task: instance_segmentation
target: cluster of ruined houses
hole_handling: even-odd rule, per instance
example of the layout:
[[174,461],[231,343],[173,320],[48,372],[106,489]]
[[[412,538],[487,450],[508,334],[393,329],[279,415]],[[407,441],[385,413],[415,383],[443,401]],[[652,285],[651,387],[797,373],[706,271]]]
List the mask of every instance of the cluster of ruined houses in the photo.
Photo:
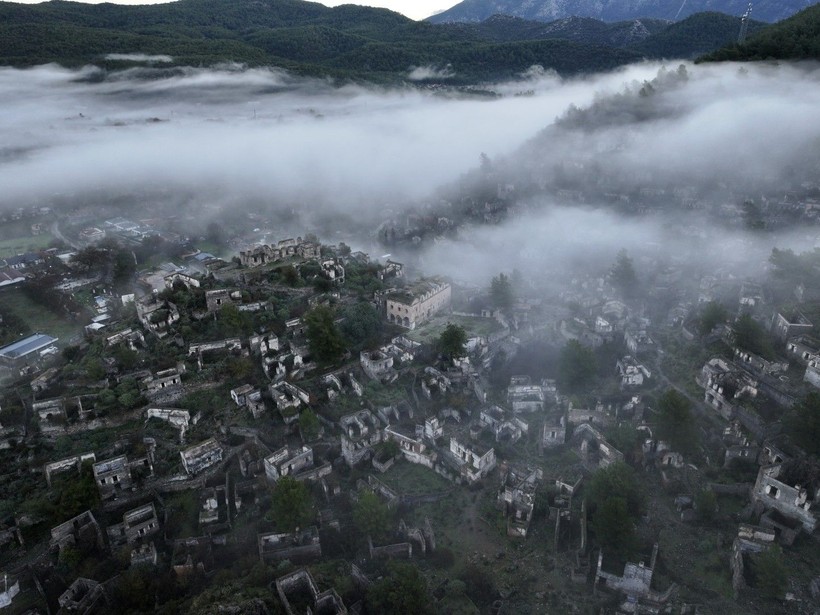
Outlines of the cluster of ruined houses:
[[[769,322],[772,334],[782,345],[783,360],[769,360],[738,348],[734,348],[734,359],[712,358],[703,367],[696,381],[704,390],[704,402],[728,423],[720,437],[724,467],[740,462],[758,467],[755,484],[710,485],[715,492],[748,497],[748,505],[743,512],[731,553],[732,583],[736,594],[745,588],[750,556],[769,549],[774,544],[791,545],[800,534],[813,534],[819,519],[815,507],[820,500],[820,467],[781,433],[779,418],[794,403],[797,389],[786,375],[791,363],[805,367],[803,382],[820,389],[820,374],[817,370],[820,346],[812,337],[813,324],[799,312],[788,314],[776,311]],[[776,410],[776,416],[762,417],[754,408],[754,401]],[[727,342],[732,343],[731,334],[723,333]]]
[[733,587],[736,595],[747,587],[749,556],[767,550],[775,544],[791,546],[800,534],[812,535],[818,524],[818,505],[820,501],[820,467],[815,460],[805,457],[805,453],[790,445],[781,438],[767,438],[759,445],[748,439],[737,421],[725,429],[724,438],[727,462],[740,457],[757,464],[758,472],[755,483],[723,486],[711,485],[712,490],[748,497],[748,505],[742,513],[737,536],[732,546],[730,561]]
[[306,261],[315,261],[319,264],[322,276],[333,284],[343,284],[345,279],[345,271],[343,259],[335,257],[323,258],[321,244],[298,237],[295,239],[291,238],[279,241],[276,245],[259,245],[240,252],[239,259],[242,266],[250,268],[254,268],[282,262],[296,258]]
[[[58,474],[77,474],[88,463],[102,502],[99,512],[86,511],[52,528],[49,552],[40,557],[42,565],[66,549],[79,548],[85,552],[113,550],[129,552],[131,565],[158,566],[161,552],[167,552],[174,572],[183,577],[197,571],[210,573],[232,527],[234,517],[245,506],[257,504],[264,493],[264,482],[274,483],[283,476],[291,476],[299,480],[323,480],[330,472],[330,463],[314,464],[312,448],[270,450],[256,438],[246,440],[244,445],[230,449],[211,438],[180,451],[183,476],[154,477],[155,443],[147,437],[139,450],[101,460],[92,452],[48,463],[44,467],[45,479],[50,485]],[[315,561],[321,554],[317,526],[289,534],[258,534],[259,556],[265,562],[288,560],[292,562]],[[92,613],[113,606],[111,587],[82,577],[75,580],[59,598],[60,612]],[[171,509],[166,506],[165,496],[186,489],[194,489],[198,497],[198,536],[177,539],[169,530]],[[37,586],[39,574],[32,569],[6,579],[6,584],[0,592],[0,604],[11,605],[19,592],[21,580],[27,586]],[[320,611],[345,613],[346,609],[336,593],[314,592],[317,606],[336,604],[338,610]],[[12,528],[3,527],[3,534],[23,545],[21,531],[29,521],[23,515]],[[277,585],[286,610],[291,609],[287,591],[293,576],[308,573],[298,571],[280,579]],[[340,529],[337,521],[323,518],[323,525]],[[228,468],[227,463],[239,465],[238,477]]]

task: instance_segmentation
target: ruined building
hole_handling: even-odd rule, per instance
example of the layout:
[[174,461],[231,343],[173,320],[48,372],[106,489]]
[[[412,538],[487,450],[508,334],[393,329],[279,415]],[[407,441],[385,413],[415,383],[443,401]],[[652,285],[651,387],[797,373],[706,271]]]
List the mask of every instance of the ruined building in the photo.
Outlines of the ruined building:
[[438,280],[421,280],[406,289],[392,291],[381,297],[383,302],[386,317],[389,322],[411,329],[428,320],[437,313],[450,308],[451,302],[451,288],[448,283]]

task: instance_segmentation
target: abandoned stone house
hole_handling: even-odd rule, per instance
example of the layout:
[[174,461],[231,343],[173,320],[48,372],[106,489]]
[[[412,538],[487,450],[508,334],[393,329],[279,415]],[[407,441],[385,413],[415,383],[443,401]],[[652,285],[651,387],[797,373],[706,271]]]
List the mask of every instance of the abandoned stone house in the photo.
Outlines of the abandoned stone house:
[[135,302],[138,318],[143,326],[150,332],[155,334],[158,338],[164,338],[169,334],[173,324],[179,321],[181,316],[176,305],[169,301],[161,299],[153,295],[150,295]]
[[760,451],[760,447],[744,433],[739,421],[735,420],[729,426],[724,429],[721,440],[724,448],[724,467],[728,467],[737,459],[753,462],[757,461]]
[[223,449],[214,438],[210,438],[196,445],[190,447],[180,452],[183,467],[188,475],[193,475],[197,474],[222,461]]
[[[812,508],[820,499],[820,481],[816,478],[818,474],[809,470],[813,463],[803,460],[794,460],[775,465],[761,467],[752,493],[752,499],[758,509],[765,511],[774,510],[784,518],[798,523],[806,533],[811,534],[816,528],[818,520],[817,511]],[[795,524],[781,523],[786,528]],[[778,520],[769,515],[769,522]]]
[[510,468],[502,473],[501,486],[498,496],[498,501],[507,520],[507,536],[525,538],[528,532],[534,510],[536,490],[539,482],[543,477],[542,469],[520,469]]
[[280,339],[274,334],[270,333],[270,334],[252,336],[249,340],[249,347],[254,354],[259,354],[266,355],[272,352],[276,352],[280,350]]
[[321,544],[318,529],[314,526],[302,530],[298,530],[292,533],[273,533],[259,534],[257,538],[259,556],[264,563],[286,560],[296,563],[305,563],[319,559],[322,555]]
[[56,379],[60,373],[60,369],[56,367],[52,367],[43,372],[42,374],[31,380],[30,385],[33,393],[37,394],[46,391]]
[[114,458],[94,463],[92,467],[95,482],[99,490],[102,500],[115,499],[121,491],[130,491],[134,485],[132,471],[138,468],[139,474],[147,476],[153,474],[153,468],[149,457],[142,457],[130,462],[127,456],[121,456]]
[[158,556],[155,544],[151,541],[143,544],[135,545],[135,548],[131,550],[130,560],[131,566],[140,566],[144,565],[149,566],[154,566],[157,564]]
[[655,347],[655,343],[644,329],[635,330],[627,329],[624,334],[624,341],[629,352],[634,356],[647,353],[653,351]]
[[47,422],[51,422],[55,420],[64,422],[68,417],[66,406],[66,402],[64,398],[55,398],[53,399],[43,400],[32,403],[32,411],[37,414],[38,418],[41,423]]
[[423,396],[428,400],[432,399],[434,395],[443,395],[451,388],[453,381],[440,371],[433,367],[428,366],[424,368],[424,372],[420,379],[420,388]]
[[465,444],[451,436],[449,446],[449,456],[443,459],[453,461],[455,468],[464,480],[471,484],[478,482],[489,474],[496,466],[496,457],[494,449],[485,447],[477,443],[471,444]]
[[200,288],[201,284],[200,280],[195,276],[188,274],[183,271],[176,271],[165,276],[164,275],[163,281],[166,289],[173,289],[175,285],[180,284],[184,285],[187,288]]
[[133,544],[158,533],[160,529],[159,521],[154,504],[150,503],[128,511],[123,514],[121,523],[110,525],[107,529],[107,534],[112,545]]
[[245,384],[230,391],[231,398],[238,407],[243,407],[247,404],[248,396],[256,390],[254,386],[250,384]]
[[400,452],[404,459],[411,463],[418,464],[433,469],[435,465],[437,457],[435,451],[429,451],[427,446],[419,437],[417,433],[415,437],[403,432],[400,428],[388,426],[384,430],[384,440],[396,442],[398,444]]
[[575,428],[572,438],[575,447],[579,452],[584,463],[592,467],[598,467],[603,468],[617,462],[622,462],[624,458],[623,454],[607,441],[604,435],[594,427],[588,423],[584,423]]
[[507,390],[507,401],[511,406],[514,413],[528,413],[542,411],[545,406],[546,394],[543,386],[539,385],[532,385],[529,377],[523,376],[513,376]]
[[231,525],[228,496],[228,486],[224,484],[212,487],[208,487],[202,490],[199,495],[200,505],[198,521],[199,521],[200,530],[208,534],[213,534],[224,531],[229,530]]
[[566,424],[566,418],[562,415],[557,417],[553,416],[546,419],[542,428],[540,443],[541,449],[551,449],[565,444],[567,431]]
[[603,589],[619,594],[625,598],[624,607],[630,612],[637,613],[639,606],[645,606],[651,608],[650,612],[657,612],[669,601],[676,589],[676,584],[670,585],[663,593],[652,589],[652,582],[657,561],[658,547],[657,542],[654,546],[649,566],[642,561],[638,563],[627,562],[624,567],[623,574],[619,575],[605,571],[603,567],[603,550],[599,553],[594,585],[595,592]]
[[91,579],[83,578],[77,578],[58,598],[59,609],[60,614],[78,613],[87,614],[101,613],[103,608],[109,606],[109,600],[102,584]]
[[402,263],[396,262],[388,259],[383,267],[378,271],[378,276],[381,281],[391,278],[401,278],[404,274],[404,267]]
[[341,440],[342,455],[348,465],[353,466],[372,456],[374,447],[382,441],[383,432],[381,421],[371,412],[367,410],[363,410],[344,416],[339,421],[342,431]]
[[621,378],[620,387],[625,388],[639,387],[643,385],[645,381],[651,378],[651,374],[650,370],[636,360],[633,356],[627,355],[618,360],[616,364],[616,371]]
[[394,372],[393,365],[393,357],[379,350],[372,351],[362,351],[360,354],[360,364],[363,370],[368,377],[374,380],[384,380],[389,379]]
[[260,245],[240,252],[240,263],[246,267],[257,267],[298,256],[306,260],[313,260],[321,257],[321,244],[304,240],[301,236],[295,239],[291,238],[282,240],[275,245]]
[[295,385],[285,381],[282,381],[277,383],[270,385],[269,390],[274,402],[282,417],[285,423],[289,425],[294,423],[298,420],[299,414],[299,409],[303,404],[307,405],[311,402],[310,394]]
[[793,445],[788,439],[781,436],[767,437],[763,442],[757,461],[758,465],[763,466],[778,465],[790,460],[803,457],[805,456],[805,451]]
[[320,264],[322,277],[334,284],[339,285],[343,285],[345,281],[345,268],[337,259],[328,259],[322,261]]
[[206,291],[205,296],[207,311],[212,312],[218,311],[227,304],[234,305],[242,300],[242,295],[240,291],[227,289],[217,289]]
[[359,397],[363,395],[364,391],[363,387],[355,377],[352,372],[338,372],[324,375],[321,380],[323,384],[327,386],[327,396],[330,401],[334,400],[340,395],[352,393]]
[[161,371],[140,381],[140,386],[144,395],[150,399],[154,399],[174,393],[178,393],[182,385],[182,377],[180,371],[174,367],[170,369]]
[[68,546],[81,545],[100,549],[104,548],[103,534],[98,522],[90,511],[86,511],[51,529],[51,546],[61,550]]
[[792,359],[805,366],[812,360],[820,357],[820,343],[809,336],[798,336],[788,340],[786,344],[786,352]]
[[330,473],[332,468],[326,463],[319,467],[315,466],[313,449],[307,445],[292,451],[287,445],[264,458],[264,470],[268,481],[274,483],[284,476],[290,476],[297,480],[316,480]]
[[740,524],[736,538],[733,542],[730,560],[730,567],[732,575],[732,586],[736,599],[741,591],[747,587],[745,570],[748,564],[747,555],[760,553],[774,547],[776,535],[774,530],[746,524]]
[[706,363],[697,379],[698,383],[705,389],[704,401],[718,412],[725,420],[731,420],[735,415],[736,406],[743,396],[756,397],[758,392],[758,384],[750,375],[734,366],[721,358],[713,358]]
[[440,280],[420,280],[410,287],[399,291],[391,291],[382,297],[385,315],[389,322],[412,330],[438,313],[451,307],[451,288],[449,284]]
[[44,471],[47,483],[51,488],[51,480],[53,475],[59,473],[71,470],[76,472],[79,475],[85,462],[90,462],[94,463],[96,459],[95,453],[89,452],[45,464],[44,465]]
[[129,327],[123,330],[113,334],[105,338],[105,345],[108,347],[112,347],[122,343],[125,343],[131,350],[136,351],[138,346],[143,348],[146,345],[144,335],[139,331],[135,331]]
[[775,312],[772,318],[771,327],[772,333],[781,341],[785,342],[794,337],[810,334],[813,329],[813,325],[804,314],[797,312],[791,313]]
[[594,320],[593,328],[595,332],[603,335],[608,336],[613,333],[614,329],[613,325],[607,320],[601,316],[597,316]]
[[603,406],[594,409],[573,407],[572,402],[570,402],[566,415],[568,424],[572,426],[577,426],[585,423],[597,427],[609,427],[613,425],[615,421],[614,416],[607,411]]
[[813,357],[806,366],[806,370],[804,374],[803,380],[816,388],[820,388],[820,357]]
[[[287,615],[300,615],[308,609],[312,613],[327,615],[347,615],[348,612],[341,598],[334,588],[320,592],[310,572],[305,569],[300,569],[278,578],[275,582],[277,593]],[[306,609],[302,607],[306,597],[307,601]]]
[[191,418],[190,413],[186,410],[171,408],[148,408],[146,411],[146,420],[154,418],[167,422],[180,431],[180,441],[184,442],[185,434],[191,422]]
[[[430,417],[425,420],[420,436],[434,444],[443,436],[443,427],[438,417]],[[419,436],[418,429],[417,427],[417,436]]]
[[516,416],[512,415],[498,406],[494,405],[485,407],[480,411],[479,420],[479,425],[489,430],[493,435],[496,442],[507,441],[513,443],[519,441],[524,434],[528,433],[529,425],[527,422]]

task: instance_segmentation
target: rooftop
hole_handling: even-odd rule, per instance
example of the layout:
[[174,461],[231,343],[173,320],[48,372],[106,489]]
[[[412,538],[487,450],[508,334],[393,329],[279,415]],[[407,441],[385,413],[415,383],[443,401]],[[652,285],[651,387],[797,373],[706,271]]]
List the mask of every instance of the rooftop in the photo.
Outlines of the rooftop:
[[46,347],[58,341],[58,339],[44,334],[34,334],[23,339],[6,346],[0,348],[0,357],[14,359],[22,357]]

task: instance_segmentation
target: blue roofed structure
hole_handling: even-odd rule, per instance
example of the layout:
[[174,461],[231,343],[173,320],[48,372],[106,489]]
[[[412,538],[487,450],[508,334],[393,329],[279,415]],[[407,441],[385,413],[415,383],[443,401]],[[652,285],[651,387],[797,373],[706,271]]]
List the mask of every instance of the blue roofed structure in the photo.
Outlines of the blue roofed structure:
[[59,339],[48,335],[38,333],[29,336],[18,341],[0,348],[0,364],[12,366],[22,363],[29,359],[32,355],[54,344]]

